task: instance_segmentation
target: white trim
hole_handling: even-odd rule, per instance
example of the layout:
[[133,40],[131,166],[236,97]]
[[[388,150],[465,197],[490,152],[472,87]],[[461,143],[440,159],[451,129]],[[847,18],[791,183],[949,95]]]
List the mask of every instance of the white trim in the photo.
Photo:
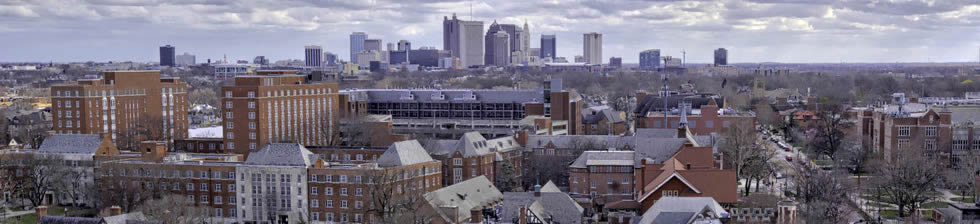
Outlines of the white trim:
[[648,192],[647,193],[646,195],[642,197],[639,201],[643,201],[644,200],[655,192],[661,187],[675,177],[682,181],[684,184],[690,188],[696,192],[694,193],[702,193],[685,179],[676,172],[673,172],[672,175],[667,178],[662,182]]

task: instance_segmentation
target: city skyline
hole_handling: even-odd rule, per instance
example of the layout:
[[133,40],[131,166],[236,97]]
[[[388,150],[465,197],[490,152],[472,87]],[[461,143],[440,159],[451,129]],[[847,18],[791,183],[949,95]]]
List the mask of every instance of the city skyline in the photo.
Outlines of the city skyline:
[[[594,1],[571,2],[505,1],[489,3],[484,1],[414,2],[405,3],[388,1],[312,3],[301,1],[182,1],[178,2],[104,1],[78,1],[69,4],[59,1],[12,2],[0,4],[0,44],[0,48],[6,49],[0,58],[4,62],[159,61],[158,46],[173,45],[180,51],[196,55],[198,63],[227,56],[231,60],[249,60],[261,54],[273,61],[304,58],[299,49],[307,45],[321,45],[326,52],[349,52],[349,33],[362,31],[386,44],[408,39],[417,47],[429,46],[442,48],[442,18],[456,12],[464,20],[483,21],[485,31],[492,22],[530,25],[530,39],[537,40],[544,34],[557,36],[558,56],[572,60],[584,47],[577,37],[588,32],[603,33],[602,56],[607,57],[622,57],[624,63],[637,63],[639,52],[648,49],[661,49],[661,55],[679,57],[684,49],[689,63],[712,63],[715,48],[729,49],[729,63],[764,62],[808,63],[865,62],[969,62],[978,60],[977,50],[980,44],[980,5],[966,1],[921,2],[917,1],[872,3],[846,1],[814,2],[745,0],[690,2]],[[540,43],[532,41],[531,47],[539,49]],[[396,10],[404,7],[411,7],[416,10]]]

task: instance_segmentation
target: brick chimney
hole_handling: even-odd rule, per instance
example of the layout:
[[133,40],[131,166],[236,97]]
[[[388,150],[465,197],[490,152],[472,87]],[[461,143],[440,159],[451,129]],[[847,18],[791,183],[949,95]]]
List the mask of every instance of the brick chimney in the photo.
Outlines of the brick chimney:
[[114,205],[109,208],[109,216],[115,216],[122,215],[122,210],[120,206]]
[[524,146],[528,145],[527,144],[527,141],[529,137],[529,131],[527,130],[517,130],[519,131],[515,131],[515,139],[519,145]]
[[42,217],[49,215],[48,214],[48,207],[46,206],[39,206],[35,208],[36,215],[39,221]]
[[527,224],[527,222],[526,207],[522,205],[519,210],[520,213],[519,216],[518,224]]
[[483,222],[482,217],[482,210],[478,207],[474,207],[474,208],[470,210],[471,214],[470,221],[471,219],[470,223],[481,223]]
[[139,149],[142,156],[142,160],[148,162],[162,162],[165,157],[167,156],[166,143],[161,141],[142,141]]

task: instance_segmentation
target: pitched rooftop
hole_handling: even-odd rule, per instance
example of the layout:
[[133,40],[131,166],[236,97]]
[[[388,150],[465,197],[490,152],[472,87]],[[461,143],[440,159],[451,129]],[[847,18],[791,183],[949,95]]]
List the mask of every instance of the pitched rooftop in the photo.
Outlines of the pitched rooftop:
[[315,160],[315,156],[302,145],[294,143],[271,143],[258,151],[250,153],[244,164],[249,165],[280,166],[298,166],[309,167]]
[[420,144],[415,140],[404,141],[396,142],[393,144],[379,157],[377,162],[380,167],[389,167],[402,166],[434,161]]
[[61,153],[84,154],[95,154],[103,140],[99,135],[91,134],[55,134],[45,138],[39,149],[39,152],[44,153]]

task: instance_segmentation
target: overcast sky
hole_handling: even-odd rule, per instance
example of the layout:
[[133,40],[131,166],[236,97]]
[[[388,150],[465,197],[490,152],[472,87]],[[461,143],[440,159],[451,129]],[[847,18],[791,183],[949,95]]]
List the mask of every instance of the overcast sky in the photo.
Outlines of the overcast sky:
[[381,38],[386,43],[406,39],[416,47],[425,46],[442,47],[442,18],[454,13],[468,20],[480,20],[487,26],[494,20],[502,23],[529,24],[532,35],[531,47],[539,47],[541,34],[557,34],[559,56],[570,58],[582,54],[582,32],[603,32],[603,58],[622,57],[625,63],[636,63],[640,51],[653,48],[662,49],[662,55],[681,56],[681,51],[686,49],[689,63],[711,62],[713,48],[723,47],[729,49],[729,62],[949,62],[977,61],[980,53],[980,0],[723,0],[719,1],[621,0],[520,0],[448,1],[426,0],[0,0],[0,61],[158,61],[158,47],[167,44],[175,45],[178,54],[186,52],[197,55],[198,62],[223,57],[252,60],[253,56],[264,55],[273,61],[303,57],[303,45],[316,44],[346,60],[349,56],[349,33],[357,31],[367,32],[371,38]]

